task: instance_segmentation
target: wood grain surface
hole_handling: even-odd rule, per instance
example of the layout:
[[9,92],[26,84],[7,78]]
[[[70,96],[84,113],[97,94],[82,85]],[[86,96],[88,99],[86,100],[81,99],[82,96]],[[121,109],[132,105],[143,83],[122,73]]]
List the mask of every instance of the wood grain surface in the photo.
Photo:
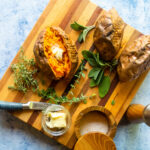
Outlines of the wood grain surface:
[[[76,41],[80,33],[73,31],[70,27],[70,23],[76,21],[83,25],[94,25],[99,16],[105,11],[103,9],[97,6],[91,2],[87,0],[51,0],[33,28],[29,35],[23,44],[25,55],[29,58],[33,58],[33,50],[34,44],[39,33],[42,30],[48,25],[52,25],[61,27],[76,43],[79,55],[79,66],[82,58],[81,51],[87,49],[91,51],[95,51],[93,44],[93,31],[90,32],[87,37],[85,43],[81,44]],[[97,95],[93,100],[89,99],[87,104],[80,103],[71,105],[65,104],[63,105],[70,111],[72,118],[72,123],[71,127],[67,133],[62,136],[55,138],[58,142],[68,147],[68,148],[72,148],[77,140],[74,130],[74,125],[77,115],[85,108],[89,106],[94,106],[99,105],[104,106],[110,111],[111,111],[115,118],[117,123],[118,124],[123,115],[137,91],[147,74],[147,71],[139,78],[131,82],[124,83],[120,83],[115,72],[111,73],[111,87],[109,93],[101,100],[98,94],[98,88],[89,88],[89,83],[88,74],[91,68],[87,62],[84,66],[89,69],[84,72],[86,77],[80,79],[80,84],[77,84],[75,89],[71,89],[75,96],[79,96],[82,92],[86,97],[94,93]],[[18,92],[9,90],[8,87],[9,85],[13,85],[13,81],[14,79],[10,67],[9,67],[0,82],[0,99],[4,101],[15,102],[19,102],[24,103],[30,101],[45,101],[30,91],[25,95]],[[41,112],[37,111],[31,111],[22,111],[13,113],[16,117],[40,131],[42,131],[41,122]],[[121,48],[120,52],[117,57],[119,57],[120,54],[124,49],[127,46],[135,39],[142,35],[142,34],[127,24],[125,27],[123,36],[121,44]],[[64,80],[57,81],[53,81],[43,76],[46,81],[46,85],[40,85],[40,87],[46,89],[51,86],[54,87],[58,95],[67,95],[66,90],[69,83]],[[18,53],[12,62],[12,63],[16,63],[19,52]],[[111,100],[115,100],[115,105],[111,105]]]
[[116,150],[116,147],[112,139],[108,136],[104,134],[100,133],[90,133],[86,134],[81,137],[80,137],[75,146],[74,150]]
[[144,122],[143,118],[143,114],[145,106],[144,106],[140,104],[133,104],[129,106],[126,113],[126,118],[131,122],[140,122],[138,123],[143,122]]

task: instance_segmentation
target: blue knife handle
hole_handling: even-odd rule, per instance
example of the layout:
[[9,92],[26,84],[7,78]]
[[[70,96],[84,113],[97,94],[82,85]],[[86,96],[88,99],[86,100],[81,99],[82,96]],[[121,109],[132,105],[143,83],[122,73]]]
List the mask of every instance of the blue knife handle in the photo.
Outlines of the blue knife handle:
[[7,110],[22,110],[23,108],[23,104],[19,103],[11,102],[0,101],[0,109]]

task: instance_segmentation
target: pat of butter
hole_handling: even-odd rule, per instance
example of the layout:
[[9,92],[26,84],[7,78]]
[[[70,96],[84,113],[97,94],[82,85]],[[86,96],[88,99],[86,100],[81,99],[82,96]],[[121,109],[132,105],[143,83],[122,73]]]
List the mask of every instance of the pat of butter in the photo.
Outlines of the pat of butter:
[[52,47],[52,53],[55,55],[56,59],[62,61],[63,53],[63,49],[59,48],[59,46],[55,45]]
[[54,113],[50,112],[51,113],[48,113],[49,118],[50,116],[50,121],[45,123],[47,124],[46,125],[50,128],[65,128],[66,126],[66,114],[65,113],[61,113],[55,112]]

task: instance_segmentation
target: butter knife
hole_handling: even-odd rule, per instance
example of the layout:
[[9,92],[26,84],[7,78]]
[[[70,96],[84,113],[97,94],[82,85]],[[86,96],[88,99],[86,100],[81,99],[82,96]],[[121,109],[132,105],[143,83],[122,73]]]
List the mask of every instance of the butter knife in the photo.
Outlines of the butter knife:
[[36,102],[32,101],[25,103],[18,103],[12,102],[0,101],[0,109],[7,110],[22,110],[26,109],[35,110],[44,110],[45,109],[49,106],[53,105],[53,104],[41,102]]

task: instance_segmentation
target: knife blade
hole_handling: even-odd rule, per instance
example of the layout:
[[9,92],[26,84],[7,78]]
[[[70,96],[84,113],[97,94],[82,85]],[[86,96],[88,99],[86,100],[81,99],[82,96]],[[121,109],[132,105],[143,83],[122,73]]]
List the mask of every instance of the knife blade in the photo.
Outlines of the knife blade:
[[53,105],[53,104],[41,102],[38,102],[30,101],[26,103],[18,103],[12,102],[0,101],[0,109],[7,110],[21,110],[25,109],[36,110],[44,110],[45,109],[49,106]]

